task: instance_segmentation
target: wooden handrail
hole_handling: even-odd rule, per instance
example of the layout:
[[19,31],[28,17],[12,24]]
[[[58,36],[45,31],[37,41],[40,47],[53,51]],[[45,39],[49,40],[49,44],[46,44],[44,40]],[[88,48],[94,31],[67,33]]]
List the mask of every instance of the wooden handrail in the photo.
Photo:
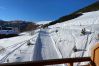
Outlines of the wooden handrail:
[[72,64],[76,62],[80,62],[91,61],[91,58],[89,57],[77,57],[75,58],[66,58],[58,59],[46,60],[36,61],[24,62],[10,63],[5,63],[0,65],[1,66],[24,66],[22,65],[31,66],[40,66],[47,65],[60,64],[72,63]]

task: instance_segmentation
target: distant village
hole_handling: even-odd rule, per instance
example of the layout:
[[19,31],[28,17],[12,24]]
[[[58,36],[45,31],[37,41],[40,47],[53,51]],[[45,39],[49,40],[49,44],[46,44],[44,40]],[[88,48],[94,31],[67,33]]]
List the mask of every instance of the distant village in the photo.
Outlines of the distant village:
[[3,28],[9,27],[14,29],[18,31],[19,32],[21,32],[33,30],[37,29],[39,25],[38,25],[33,22],[23,21],[19,20],[11,21],[6,21],[0,20],[0,31],[2,27]]

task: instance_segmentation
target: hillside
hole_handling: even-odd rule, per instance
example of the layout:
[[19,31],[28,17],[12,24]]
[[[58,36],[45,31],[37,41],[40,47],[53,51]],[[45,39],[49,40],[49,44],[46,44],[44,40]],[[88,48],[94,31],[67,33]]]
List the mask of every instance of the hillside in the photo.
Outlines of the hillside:
[[[99,10],[97,11],[83,13],[83,15],[75,19],[74,19],[60,23],[58,23],[54,25],[48,26],[50,36],[52,37],[54,41],[56,46],[60,52],[63,58],[74,57],[87,57],[91,56],[91,48],[95,45],[96,45],[97,42],[99,42]],[[79,64],[74,64],[74,66],[80,66],[80,64],[78,65]],[[85,33],[82,32],[83,29],[85,29]],[[89,64],[87,63],[81,63],[82,65],[85,64]]]
[[99,1],[98,1],[96,2],[95,3],[81,9],[69,15],[63,16],[56,20],[51,22],[50,23],[45,25],[44,27],[49,26],[47,25],[51,25],[62,22],[76,18],[84,14],[81,13],[88,12],[95,11],[99,10]]
[[95,11],[99,10],[99,1],[97,1],[97,2],[88,6],[84,8],[79,10],[76,12],[74,13],[82,12],[82,13],[86,12]]

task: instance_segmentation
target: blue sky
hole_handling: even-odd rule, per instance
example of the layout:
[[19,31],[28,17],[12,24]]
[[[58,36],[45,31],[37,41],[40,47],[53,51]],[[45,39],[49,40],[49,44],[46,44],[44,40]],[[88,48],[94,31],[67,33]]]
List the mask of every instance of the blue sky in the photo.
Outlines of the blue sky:
[[69,14],[79,9],[84,7],[97,1],[98,0],[0,0],[0,19],[3,20],[19,20],[34,21],[50,21],[55,20],[62,16]]

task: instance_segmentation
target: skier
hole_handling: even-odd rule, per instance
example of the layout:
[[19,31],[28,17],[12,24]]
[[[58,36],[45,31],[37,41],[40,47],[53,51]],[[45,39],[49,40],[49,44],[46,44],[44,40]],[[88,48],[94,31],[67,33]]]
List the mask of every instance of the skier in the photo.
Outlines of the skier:
[[84,30],[83,28],[81,32],[84,36],[86,32],[86,31],[85,27]]

